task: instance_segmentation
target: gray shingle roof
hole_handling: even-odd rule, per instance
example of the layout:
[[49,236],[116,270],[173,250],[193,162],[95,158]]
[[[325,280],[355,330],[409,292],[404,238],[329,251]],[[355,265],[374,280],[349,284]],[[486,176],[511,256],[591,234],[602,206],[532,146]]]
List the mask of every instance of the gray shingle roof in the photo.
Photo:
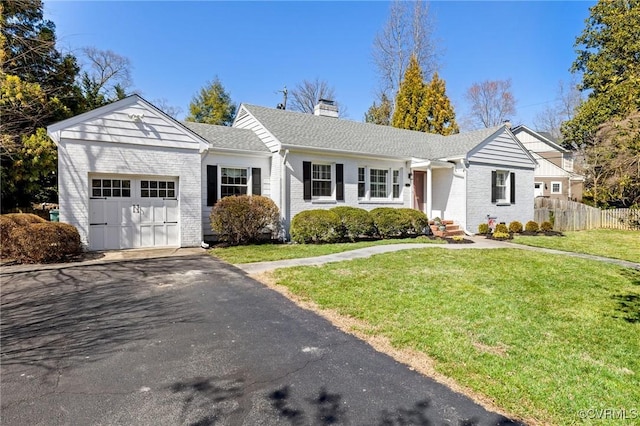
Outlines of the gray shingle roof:
[[230,149],[257,152],[270,152],[264,143],[256,136],[254,132],[250,130],[200,123],[183,121],[182,124],[189,129],[209,142],[210,147],[215,148]]
[[248,111],[259,121],[285,146],[324,149],[399,158],[409,158],[438,159],[465,155],[473,148],[497,131],[500,127],[444,137],[444,136],[394,128],[390,126],[384,126],[282,110],[267,108],[259,106],[243,104],[244,108]]

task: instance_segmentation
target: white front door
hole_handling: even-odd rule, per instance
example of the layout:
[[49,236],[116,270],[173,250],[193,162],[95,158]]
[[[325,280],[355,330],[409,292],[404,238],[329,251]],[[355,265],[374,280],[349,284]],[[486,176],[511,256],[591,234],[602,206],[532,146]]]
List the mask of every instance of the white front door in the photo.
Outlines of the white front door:
[[540,197],[544,195],[544,184],[540,182],[535,182],[534,185],[534,197]]
[[138,177],[112,175],[110,176],[93,176],[89,178],[90,184],[89,217],[90,221],[89,244],[90,249],[95,250],[122,249],[127,248],[179,246],[178,180],[174,178]]

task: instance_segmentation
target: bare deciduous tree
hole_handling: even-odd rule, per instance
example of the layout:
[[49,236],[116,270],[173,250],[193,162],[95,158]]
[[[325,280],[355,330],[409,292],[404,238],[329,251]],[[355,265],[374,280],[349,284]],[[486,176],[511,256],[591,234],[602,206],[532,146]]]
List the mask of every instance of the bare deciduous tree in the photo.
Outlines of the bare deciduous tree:
[[425,80],[429,80],[434,72],[438,70],[437,52],[433,38],[434,23],[429,10],[429,4],[421,0],[411,2],[395,0],[391,5],[389,18],[385,26],[376,36],[373,43],[372,56],[380,78],[380,95],[385,94],[387,98],[394,100],[412,54],[416,56]]
[[[315,77],[315,80],[304,80],[296,85],[296,87],[289,92],[290,99],[289,104],[289,109],[300,112],[314,114],[314,109],[320,99],[332,100],[338,104],[335,98],[335,90],[325,81]],[[339,115],[344,116],[343,112],[341,110]]]
[[110,50],[101,50],[94,47],[86,47],[81,50],[86,61],[85,70],[81,75],[81,87],[85,98],[90,108],[98,107],[113,100],[121,98],[132,85],[131,71],[132,65],[129,59]]
[[470,106],[469,118],[473,121],[475,127],[483,127],[487,128],[499,125],[506,121],[512,115],[516,113],[515,103],[515,99],[511,91],[511,79],[506,80],[499,80],[493,81],[487,80],[480,83],[474,83],[466,92],[465,97]]
[[550,133],[556,140],[562,140],[562,135],[560,129],[562,123],[573,118],[576,110],[583,101],[582,95],[578,88],[575,79],[568,82],[559,80],[557,94],[554,104],[546,106],[542,111],[538,113],[534,119],[534,125],[538,131],[544,131]]
[[171,117],[177,119],[180,114],[182,114],[183,110],[181,107],[172,105],[169,102],[166,98],[154,99],[153,103],[156,107]]

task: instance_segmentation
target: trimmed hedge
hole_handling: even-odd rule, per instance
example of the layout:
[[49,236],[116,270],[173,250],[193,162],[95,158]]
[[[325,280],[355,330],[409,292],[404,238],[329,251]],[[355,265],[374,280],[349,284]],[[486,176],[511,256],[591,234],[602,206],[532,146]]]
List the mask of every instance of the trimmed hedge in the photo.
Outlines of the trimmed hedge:
[[376,233],[379,237],[384,238],[399,237],[406,233],[406,231],[411,225],[410,218],[399,209],[383,207],[373,209],[370,213],[373,219],[375,225]]
[[534,221],[528,221],[525,225],[525,231],[530,232],[538,232],[539,228],[538,223]]
[[280,219],[279,210],[274,202],[269,197],[242,195],[226,197],[219,200],[213,208],[210,215],[211,229],[217,234],[219,239],[235,245],[255,242],[261,239],[265,233],[270,233],[271,237],[275,237],[280,228]]
[[13,231],[13,236],[17,249],[17,253],[13,254],[15,258],[22,263],[45,263],[60,262],[71,256],[81,253],[82,249],[79,233],[75,227],[69,224],[57,222],[44,222],[42,223],[34,223],[19,227]]
[[494,236],[497,232],[497,234],[507,234],[509,233],[509,229],[508,229],[506,224],[501,223],[496,225],[494,231]]
[[486,223],[480,223],[478,227],[478,234],[480,234],[485,235],[490,233],[490,229],[488,224]]
[[513,221],[511,222],[510,222],[508,227],[510,232],[513,233],[521,233],[523,229],[523,225],[518,221]]
[[338,241],[340,237],[339,233],[342,223],[339,215],[331,210],[315,209],[317,210],[309,210],[298,213],[291,221],[290,232],[292,241],[299,243],[328,243]]
[[553,230],[553,224],[549,221],[545,221],[540,224],[540,230],[544,232],[548,232]]
[[0,257],[5,258],[14,258],[19,254],[19,249],[16,244],[16,240],[13,236],[13,232],[17,229],[31,224],[46,223],[44,219],[34,214],[24,213],[9,213],[11,214],[0,215]]
[[405,233],[406,234],[415,234],[419,235],[424,233],[424,229],[429,227],[429,221],[427,215],[424,213],[415,209],[407,208],[398,209],[406,218],[406,219],[410,224]]
[[361,236],[371,236],[374,232],[374,224],[369,212],[363,209],[349,206],[338,206],[329,210],[337,214],[341,222],[341,225],[337,231],[341,239],[348,239],[352,241]]

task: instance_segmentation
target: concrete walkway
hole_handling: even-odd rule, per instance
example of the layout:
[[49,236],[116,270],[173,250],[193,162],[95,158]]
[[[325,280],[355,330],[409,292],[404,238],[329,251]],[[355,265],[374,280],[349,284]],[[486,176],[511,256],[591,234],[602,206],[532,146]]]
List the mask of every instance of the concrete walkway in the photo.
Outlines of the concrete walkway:
[[409,243],[374,246],[338,253],[315,257],[251,263],[234,265],[250,275],[286,267],[305,266],[315,266],[333,262],[364,258],[379,254],[404,250],[430,248],[440,248],[453,250],[468,249],[497,249],[502,248],[527,250],[594,260],[640,270],[640,264],[627,261],[591,255],[522,245],[508,242],[492,240],[482,237],[475,236],[471,237],[464,237],[471,240],[475,244],[431,244]]

